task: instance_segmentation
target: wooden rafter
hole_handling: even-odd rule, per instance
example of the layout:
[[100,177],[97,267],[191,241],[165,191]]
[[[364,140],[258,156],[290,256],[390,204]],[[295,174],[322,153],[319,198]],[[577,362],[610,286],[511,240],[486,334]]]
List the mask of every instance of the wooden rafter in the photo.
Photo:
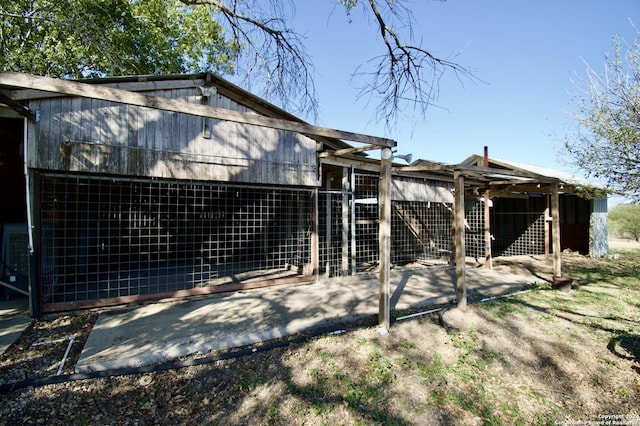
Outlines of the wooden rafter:
[[358,153],[382,148],[378,145],[368,145],[366,146],[340,149],[335,151],[328,151],[320,153],[319,155],[321,158],[332,157],[338,157],[346,155]]
[[0,89],[0,103],[4,104],[8,107],[12,109],[22,116],[27,118],[32,121],[37,121],[37,114],[31,110],[27,107],[12,99],[7,91]]

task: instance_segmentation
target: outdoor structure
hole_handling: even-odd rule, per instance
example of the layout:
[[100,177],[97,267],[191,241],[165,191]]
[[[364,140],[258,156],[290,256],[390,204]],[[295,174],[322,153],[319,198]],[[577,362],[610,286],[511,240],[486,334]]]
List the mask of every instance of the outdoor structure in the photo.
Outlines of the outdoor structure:
[[[391,221],[379,217],[377,185],[382,162],[368,161],[362,151],[393,148],[395,141],[312,126],[226,81],[209,74],[161,77],[130,77],[72,82],[14,73],[0,73],[3,154],[4,198],[14,200],[10,208],[2,209],[3,240],[14,234],[21,239],[3,252],[3,287],[31,295],[34,314],[38,313],[265,286],[316,279],[317,274],[342,275],[379,264],[378,223]],[[388,193],[403,202],[446,203],[452,195],[436,184],[408,180]],[[402,238],[409,244],[427,247],[410,232]],[[431,257],[443,257],[433,240],[428,248]],[[441,223],[444,241],[451,223],[436,215]],[[364,147],[354,148],[342,140],[366,143]],[[403,216],[406,223],[413,220],[406,205]]]
[[[561,275],[558,214],[572,214],[558,202],[560,192],[577,186],[566,179],[495,163],[481,167],[470,160],[458,166],[419,161],[407,165],[393,159],[394,140],[313,126],[215,75],[142,76],[76,81],[57,80],[17,73],[0,73],[0,175],[5,180],[1,192],[7,202],[0,212],[3,240],[1,285],[6,289],[31,296],[33,314],[220,292],[315,280],[319,275],[341,276],[370,271],[379,274],[380,324],[389,328],[389,271],[392,265],[419,267],[456,264],[459,306],[466,304],[465,259],[486,244],[477,234],[473,210],[477,196],[488,190],[492,201],[508,199],[505,209],[514,209],[531,187],[542,188],[536,193],[549,194],[554,230],[544,238],[551,238],[556,275]],[[501,241],[529,228],[510,218],[511,234],[500,226],[501,215],[494,215],[495,224],[483,228],[485,234],[499,230]],[[527,202],[532,211],[539,207],[538,200]],[[366,154],[379,149],[380,160]]]
[[[518,182],[518,185],[511,184],[489,185],[490,203],[490,225],[491,234],[490,245],[493,256],[528,255],[550,255],[551,249],[552,229],[550,225],[552,218],[550,209],[551,203],[551,192],[550,187],[537,183],[529,184]],[[490,168],[507,170],[511,172],[533,173],[544,177],[557,179],[560,183],[559,192],[560,242],[561,250],[569,250],[594,257],[600,257],[608,253],[607,212],[607,198],[606,189],[596,184],[559,171],[512,161],[487,158]],[[466,206],[466,214],[469,227],[467,231],[467,252],[468,256],[484,257],[487,244],[484,237],[485,220],[484,197],[473,193]],[[482,167],[486,159],[480,155],[473,155],[464,160],[461,164]]]

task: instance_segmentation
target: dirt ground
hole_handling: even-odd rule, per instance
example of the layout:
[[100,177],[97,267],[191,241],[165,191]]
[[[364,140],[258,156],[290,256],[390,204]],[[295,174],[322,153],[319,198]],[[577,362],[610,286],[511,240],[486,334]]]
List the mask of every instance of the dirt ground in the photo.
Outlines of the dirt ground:
[[[571,292],[554,291],[546,281],[551,275],[551,262],[532,256],[495,259],[495,269],[529,275],[540,284],[523,294],[469,306],[465,313],[454,309],[395,322],[389,335],[382,335],[375,327],[357,326],[343,333],[321,336],[280,348],[265,350],[255,346],[249,355],[176,369],[27,387],[0,395],[0,425],[27,424],[108,424],[131,425],[162,424],[341,424],[350,425],[379,424],[454,425],[495,424],[640,424],[640,243],[612,240],[611,249],[634,251],[600,260],[569,253],[563,255],[564,270],[577,279]],[[0,385],[55,375],[72,336],[74,340],[62,374],[73,374],[73,366],[98,314],[86,311],[39,321],[0,358]],[[60,340],[52,344],[33,346],[36,342]]]

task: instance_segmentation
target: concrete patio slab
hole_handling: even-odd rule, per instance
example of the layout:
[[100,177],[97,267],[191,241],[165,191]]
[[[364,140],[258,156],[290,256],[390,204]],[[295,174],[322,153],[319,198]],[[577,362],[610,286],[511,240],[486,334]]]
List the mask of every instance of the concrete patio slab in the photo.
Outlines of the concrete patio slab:
[[[115,310],[101,313],[86,343],[75,369],[79,373],[150,365],[175,359],[179,357],[242,346],[298,333],[348,322],[378,314],[378,281],[376,275],[358,275],[353,277],[322,279],[312,283],[237,292],[198,300],[188,300],[151,304],[129,309]],[[401,310],[455,302],[454,271],[448,267],[397,269],[391,271],[391,310]],[[468,269],[468,293],[473,297],[493,296],[518,289],[533,283],[530,277],[499,273],[483,269]]]

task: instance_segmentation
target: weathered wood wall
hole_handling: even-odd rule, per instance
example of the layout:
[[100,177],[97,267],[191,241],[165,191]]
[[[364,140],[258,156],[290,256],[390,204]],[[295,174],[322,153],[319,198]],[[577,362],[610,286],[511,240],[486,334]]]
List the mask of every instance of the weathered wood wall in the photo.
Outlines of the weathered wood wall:
[[433,202],[449,203],[453,203],[454,198],[452,184],[448,183],[425,179],[400,176],[394,176],[392,181],[391,194],[391,198],[395,201]]
[[[28,167],[39,169],[148,177],[310,186],[317,186],[316,141],[300,134],[159,110],[79,97],[50,97],[29,101],[29,107],[40,112],[40,121],[31,125],[28,137]],[[203,101],[195,87],[149,91],[151,95],[184,100],[198,104],[205,101],[209,105],[244,112],[252,112],[250,109],[218,93]]]

